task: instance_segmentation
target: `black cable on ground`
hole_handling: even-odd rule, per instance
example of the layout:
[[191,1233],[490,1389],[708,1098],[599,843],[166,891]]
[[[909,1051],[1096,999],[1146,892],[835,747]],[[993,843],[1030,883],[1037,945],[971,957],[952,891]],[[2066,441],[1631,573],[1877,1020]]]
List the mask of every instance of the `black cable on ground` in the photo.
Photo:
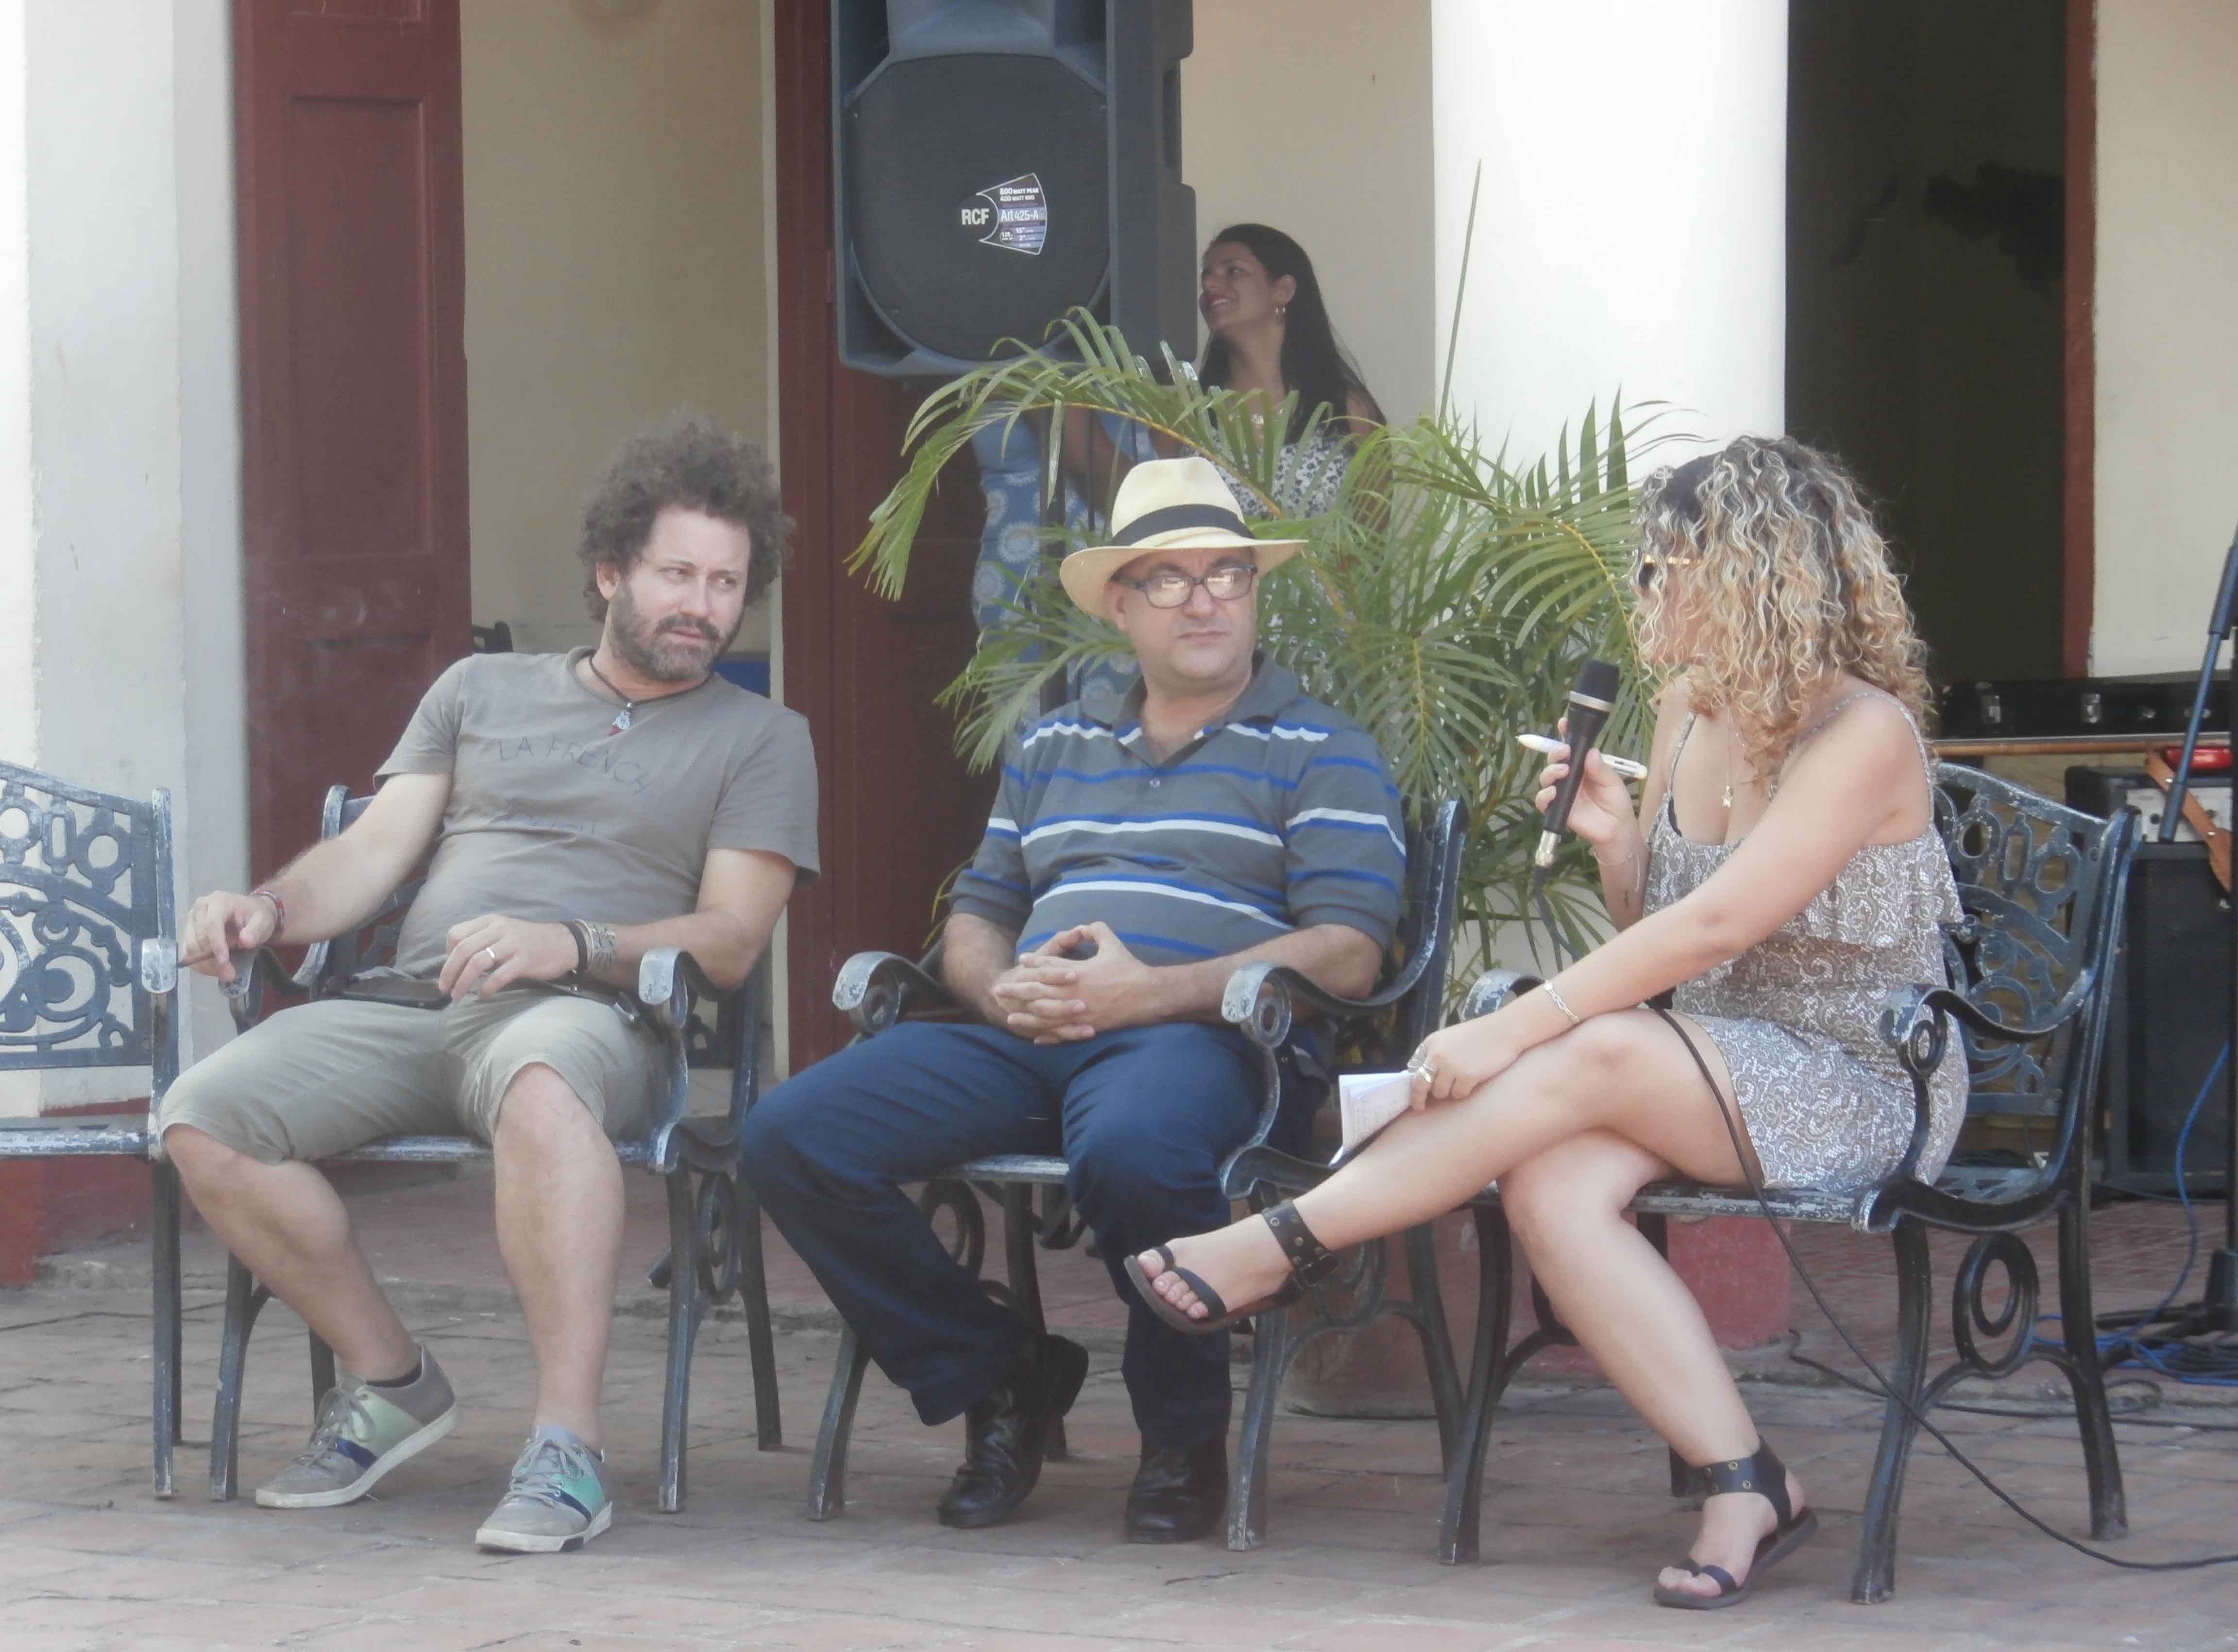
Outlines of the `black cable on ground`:
[[[2122,1569],[2148,1572],[2179,1571],[2238,1563],[2238,1552],[2160,1563],[2135,1561],[2108,1553],[2061,1532],[2023,1505],[1961,1450],[1912,1401],[1895,1392],[1885,1376],[1835,1315],[1769,1204],[1767,1193],[1752,1168],[1736,1113],[1688,1033],[1672,1013],[1659,1008],[1655,1011],[1679,1038],[1714,1097],[1750,1190],[1782,1246],[1793,1270],[1831,1326],[1872,1378],[1876,1388],[1843,1378],[1876,1398],[1899,1404],[1916,1426],[1928,1434],[2005,1506],[2045,1536],[2077,1552]],[[1545,892],[1548,871],[1539,868],[1533,876],[1528,903],[1546,928],[1550,949],[1558,965],[1564,961],[1559,936]]]

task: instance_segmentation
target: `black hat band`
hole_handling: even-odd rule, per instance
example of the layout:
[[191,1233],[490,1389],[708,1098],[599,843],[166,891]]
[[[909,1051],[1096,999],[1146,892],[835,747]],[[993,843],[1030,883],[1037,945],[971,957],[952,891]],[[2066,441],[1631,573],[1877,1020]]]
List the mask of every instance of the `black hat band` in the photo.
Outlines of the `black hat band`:
[[1187,528],[1218,528],[1248,539],[1253,538],[1241,517],[1234,510],[1209,505],[1182,505],[1154,510],[1140,516],[1114,535],[1115,544],[1131,546],[1155,535]]

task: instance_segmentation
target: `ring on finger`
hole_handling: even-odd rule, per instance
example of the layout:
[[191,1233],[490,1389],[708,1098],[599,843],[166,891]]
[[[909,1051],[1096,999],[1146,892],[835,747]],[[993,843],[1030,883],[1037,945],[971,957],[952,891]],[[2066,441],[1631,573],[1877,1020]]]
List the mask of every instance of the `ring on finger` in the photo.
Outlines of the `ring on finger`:
[[493,968],[499,967],[500,961],[492,947],[487,946],[481,949],[482,955],[487,957]]

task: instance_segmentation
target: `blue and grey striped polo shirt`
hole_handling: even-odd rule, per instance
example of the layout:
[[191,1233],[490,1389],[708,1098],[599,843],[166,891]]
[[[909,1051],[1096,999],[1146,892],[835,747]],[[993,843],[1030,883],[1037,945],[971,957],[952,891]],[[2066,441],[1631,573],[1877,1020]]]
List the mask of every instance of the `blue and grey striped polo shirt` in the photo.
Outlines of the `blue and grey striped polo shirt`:
[[1338,711],[1304,696],[1287,669],[1264,662],[1234,708],[1162,763],[1150,757],[1139,721],[1144,688],[1138,678],[1124,696],[1069,704],[1013,740],[988,830],[972,866],[959,876],[952,907],[1016,933],[1021,953],[1074,926],[1103,921],[1143,962],[1173,965],[1229,955],[1312,925],[1341,922],[1387,945],[1400,916],[1405,849],[1399,794],[1373,738]]

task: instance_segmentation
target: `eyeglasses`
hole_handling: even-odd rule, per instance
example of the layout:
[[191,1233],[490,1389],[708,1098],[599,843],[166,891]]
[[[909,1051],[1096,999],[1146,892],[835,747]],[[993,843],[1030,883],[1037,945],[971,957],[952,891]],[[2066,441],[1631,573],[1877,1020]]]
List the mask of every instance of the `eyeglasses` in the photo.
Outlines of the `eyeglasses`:
[[1202,585],[1212,598],[1223,602],[1239,599],[1251,590],[1257,570],[1254,564],[1223,564],[1202,575],[1193,576],[1173,571],[1155,573],[1138,580],[1113,576],[1116,582],[1138,591],[1150,606],[1160,609],[1177,609],[1188,604],[1196,586]]
[[1698,557],[1673,555],[1656,556],[1642,554],[1635,561],[1632,574],[1633,582],[1638,591],[1643,594],[1652,591],[1660,581],[1662,571],[1666,568],[1691,566],[1699,560]]

